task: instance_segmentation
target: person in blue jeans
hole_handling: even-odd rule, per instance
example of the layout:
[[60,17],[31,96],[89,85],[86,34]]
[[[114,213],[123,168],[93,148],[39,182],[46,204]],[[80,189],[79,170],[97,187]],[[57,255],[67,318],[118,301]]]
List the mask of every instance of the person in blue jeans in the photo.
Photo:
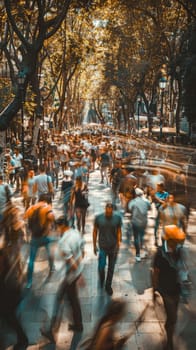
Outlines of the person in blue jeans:
[[169,195],[169,194],[164,188],[164,183],[158,183],[157,186],[156,192],[153,194],[151,193],[152,200],[155,204],[157,212],[157,214],[155,220],[154,234],[155,240],[155,246],[158,246],[158,231],[160,220],[160,209],[163,204],[164,206],[164,204],[167,199]]
[[52,255],[50,251],[49,245],[57,239],[48,236],[52,225],[55,219],[50,202],[50,196],[47,194],[42,194],[39,199],[39,202],[29,208],[25,213],[24,218],[28,220],[28,225],[31,232],[30,250],[30,254],[28,267],[27,274],[27,288],[31,288],[34,268],[34,264],[36,257],[38,251],[40,247],[44,246],[46,250],[48,256],[49,268],[50,269],[49,276],[53,272],[54,268],[54,264]]
[[150,210],[151,206],[150,202],[144,197],[144,193],[142,189],[138,188],[135,188],[135,198],[131,200],[128,204],[128,210],[131,214],[131,222],[133,231],[134,241],[135,251],[136,249],[136,254],[135,258],[136,262],[140,262],[141,258],[140,249],[143,248],[143,243],[145,231],[147,224],[147,220],[148,210]]
[[[93,234],[93,238],[94,254],[97,255],[97,251],[99,252],[98,263],[98,269],[101,289],[103,287],[105,282],[105,289],[108,295],[112,295],[113,291],[111,286],[114,272],[115,265],[121,241],[122,237],[121,227],[122,225],[122,220],[119,214],[113,212],[113,203],[107,203],[105,208],[105,212],[100,214],[95,217],[94,223]],[[105,268],[107,259],[108,257],[108,267],[107,276],[105,281]],[[97,246],[97,237],[98,239],[98,249]]]

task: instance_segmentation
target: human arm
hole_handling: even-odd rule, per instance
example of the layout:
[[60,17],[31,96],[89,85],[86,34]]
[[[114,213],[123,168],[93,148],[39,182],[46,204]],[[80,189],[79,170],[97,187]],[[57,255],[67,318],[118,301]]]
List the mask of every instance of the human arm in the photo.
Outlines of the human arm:
[[38,190],[38,186],[36,181],[34,181],[33,188],[33,196],[35,196]]
[[75,186],[73,186],[71,190],[70,201],[70,205],[71,209],[73,209],[75,202]]
[[122,226],[118,227],[117,232],[117,247],[119,250],[120,246],[122,239],[122,232],[121,227]]
[[97,255],[97,227],[96,223],[94,223],[93,232],[93,244],[94,254]]
[[54,194],[54,190],[51,177],[47,175],[47,179],[48,191],[49,193]]
[[53,213],[52,206],[50,205],[45,206],[41,207],[40,212],[40,220],[42,224],[43,225],[47,225],[52,223],[53,221],[54,223],[55,218],[54,211]]

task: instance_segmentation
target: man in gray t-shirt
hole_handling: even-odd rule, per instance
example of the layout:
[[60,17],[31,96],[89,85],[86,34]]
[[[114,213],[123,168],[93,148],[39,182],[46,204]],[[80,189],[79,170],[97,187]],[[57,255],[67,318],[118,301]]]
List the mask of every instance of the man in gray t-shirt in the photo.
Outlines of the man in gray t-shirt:
[[52,197],[54,193],[53,187],[52,180],[51,176],[47,175],[45,171],[45,167],[44,165],[40,165],[39,171],[40,169],[40,174],[35,176],[35,179],[33,188],[33,192],[34,196],[37,194],[39,200],[40,195],[48,193],[51,197],[51,201],[52,201]]
[[121,217],[117,214],[113,213],[113,207],[112,203],[107,203],[105,209],[105,213],[100,214],[96,216],[94,221],[93,236],[94,254],[97,255],[97,237],[98,239],[99,252],[98,263],[98,267],[100,282],[101,287],[103,287],[105,279],[105,272],[106,260],[108,256],[108,268],[106,281],[105,286],[105,291],[110,295],[114,294],[111,286],[117,255],[120,245],[122,235],[121,230],[122,222]]
[[136,262],[140,262],[141,261],[140,250],[143,246],[143,240],[147,223],[148,216],[148,212],[151,208],[151,204],[150,201],[145,198],[143,190],[139,188],[135,188],[135,195],[137,196],[128,203],[128,210],[131,214],[131,221],[133,232],[135,249],[136,253],[136,257],[135,258]]

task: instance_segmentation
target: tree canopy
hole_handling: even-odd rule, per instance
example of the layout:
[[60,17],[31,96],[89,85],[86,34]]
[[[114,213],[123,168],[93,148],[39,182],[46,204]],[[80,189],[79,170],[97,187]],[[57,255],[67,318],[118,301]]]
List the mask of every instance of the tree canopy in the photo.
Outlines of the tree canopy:
[[[27,118],[42,118],[43,113],[49,114],[53,120],[55,125],[61,128],[65,126],[81,124],[83,110],[86,103],[93,105],[101,122],[105,122],[102,106],[107,101],[115,119],[123,115],[125,125],[129,127],[130,117],[134,117],[135,103],[139,94],[144,101],[150,125],[152,115],[156,115],[156,104],[159,97],[159,80],[164,74],[169,82],[166,94],[168,108],[166,114],[176,113],[167,118],[175,121],[178,129],[180,113],[184,105],[190,122],[194,122],[195,114],[193,77],[195,73],[192,64],[195,59],[195,8],[194,1],[156,0],[125,0],[61,1],[51,0],[17,1],[5,0],[0,3],[1,31],[0,47],[2,78],[0,84],[0,99],[1,103],[0,124],[0,130],[6,130],[19,111],[24,100]],[[24,78],[24,85],[20,85],[18,77]]]

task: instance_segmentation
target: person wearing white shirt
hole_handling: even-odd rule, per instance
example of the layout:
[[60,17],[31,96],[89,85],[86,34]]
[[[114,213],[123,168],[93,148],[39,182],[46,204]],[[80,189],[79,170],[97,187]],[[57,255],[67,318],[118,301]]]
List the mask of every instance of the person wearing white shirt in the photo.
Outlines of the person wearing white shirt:
[[61,237],[58,243],[59,250],[60,254],[64,260],[65,266],[65,276],[57,292],[57,297],[54,306],[52,314],[52,318],[50,326],[48,330],[41,329],[42,335],[46,337],[53,343],[55,343],[54,332],[55,326],[57,322],[57,318],[59,309],[64,298],[67,297],[72,309],[73,324],[69,324],[69,330],[76,332],[82,332],[83,330],[82,315],[80,303],[78,295],[77,286],[80,285],[84,285],[84,281],[82,275],[83,265],[82,261],[84,256],[84,241],[79,231],[70,227],[69,224],[69,219],[65,216],[60,216],[56,221],[57,231],[60,233]]

